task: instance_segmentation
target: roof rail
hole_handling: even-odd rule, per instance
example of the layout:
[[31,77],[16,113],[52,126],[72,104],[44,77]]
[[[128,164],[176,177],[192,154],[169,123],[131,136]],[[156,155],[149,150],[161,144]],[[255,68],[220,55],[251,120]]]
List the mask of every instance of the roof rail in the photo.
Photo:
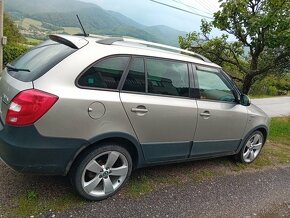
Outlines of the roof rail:
[[205,57],[199,54],[183,49],[171,46],[147,41],[136,39],[127,38],[121,37],[104,37],[95,35],[91,35],[89,36],[95,37],[102,38],[96,42],[98,43],[108,45],[110,45],[114,43],[115,42],[121,42],[119,41],[135,43],[145,45],[149,47],[151,46],[152,47],[161,48],[173,51],[179,51],[179,52],[188,54],[198,58],[206,62],[211,63],[211,61]]

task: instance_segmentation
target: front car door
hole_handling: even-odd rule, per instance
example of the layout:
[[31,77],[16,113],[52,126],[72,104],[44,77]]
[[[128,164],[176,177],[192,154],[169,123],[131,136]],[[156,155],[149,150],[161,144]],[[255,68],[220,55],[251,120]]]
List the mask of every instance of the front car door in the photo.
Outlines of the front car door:
[[242,138],[246,126],[248,113],[246,107],[237,103],[237,97],[234,88],[228,80],[228,78],[222,73],[220,69],[209,68],[196,65],[195,67],[193,64],[193,71],[195,76],[196,86],[198,87],[199,99],[197,99],[198,111],[198,123],[194,140],[193,148],[190,156],[203,156],[228,154],[232,154],[237,150]]
[[145,158],[148,162],[157,162],[169,160],[187,159],[190,153],[197,122],[197,108],[196,101],[189,96],[189,81],[188,64],[183,62],[161,59],[133,57],[129,68],[127,77],[124,83],[120,96],[121,100],[135,132],[139,140],[143,150]]

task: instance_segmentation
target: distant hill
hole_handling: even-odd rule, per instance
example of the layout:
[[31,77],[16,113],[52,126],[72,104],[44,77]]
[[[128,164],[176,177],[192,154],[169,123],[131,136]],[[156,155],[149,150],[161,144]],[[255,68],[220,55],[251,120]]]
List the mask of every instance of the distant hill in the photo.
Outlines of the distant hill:
[[97,5],[90,3],[86,3],[74,0],[8,0],[4,2],[5,4],[5,10],[10,11],[16,11],[21,12],[25,14],[30,15],[37,13],[41,13],[60,12],[65,12],[76,11],[80,9],[87,8],[95,7]]
[[142,39],[171,45],[178,46],[178,35],[184,35],[187,33],[165,26],[145,26],[119,13],[102,9],[101,7],[91,3],[82,2],[75,0],[25,0],[10,0],[5,2],[5,8],[7,12],[9,12],[17,23],[23,34],[28,35],[31,37],[35,36],[42,37],[55,32],[60,33],[70,33],[72,29],[74,34],[78,29],[79,27],[75,14],[79,15],[87,32],[97,34],[117,36],[129,36]]

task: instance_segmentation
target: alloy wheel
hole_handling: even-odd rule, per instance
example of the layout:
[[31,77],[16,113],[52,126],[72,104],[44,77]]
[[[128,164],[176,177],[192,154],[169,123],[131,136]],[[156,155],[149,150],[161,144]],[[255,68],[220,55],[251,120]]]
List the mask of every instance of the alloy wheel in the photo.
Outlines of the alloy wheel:
[[88,194],[92,196],[99,197],[104,197],[111,194],[117,190],[121,186],[125,180],[127,176],[129,168],[128,166],[128,162],[125,156],[121,153],[117,151],[108,151],[102,153],[98,155],[89,162],[86,166],[83,172],[82,177],[82,182],[81,182],[83,190]]
[[259,154],[262,148],[263,144],[263,137],[260,133],[256,133],[248,140],[245,147],[244,146],[243,154],[243,158],[246,163],[249,163],[254,161]]

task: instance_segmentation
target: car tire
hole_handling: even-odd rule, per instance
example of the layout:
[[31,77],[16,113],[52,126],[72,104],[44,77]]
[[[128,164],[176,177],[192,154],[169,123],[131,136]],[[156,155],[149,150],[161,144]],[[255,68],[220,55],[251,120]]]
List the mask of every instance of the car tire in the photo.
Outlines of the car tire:
[[247,138],[244,142],[243,146],[238,154],[235,155],[235,159],[240,162],[243,163],[249,164],[253,162],[254,162],[261,152],[262,149],[265,142],[265,138],[261,131],[255,131],[247,137]]
[[112,143],[107,143],[88,150],[81,155],[74,164],[70,173],[70,179],[73,186],[77,193],[84,198],[91,201],[98,201],[103,200],[114,195],[122,188],[129,178],[131,174],[132,170],[132,159],[128,151],[122,147],[116,144]]

